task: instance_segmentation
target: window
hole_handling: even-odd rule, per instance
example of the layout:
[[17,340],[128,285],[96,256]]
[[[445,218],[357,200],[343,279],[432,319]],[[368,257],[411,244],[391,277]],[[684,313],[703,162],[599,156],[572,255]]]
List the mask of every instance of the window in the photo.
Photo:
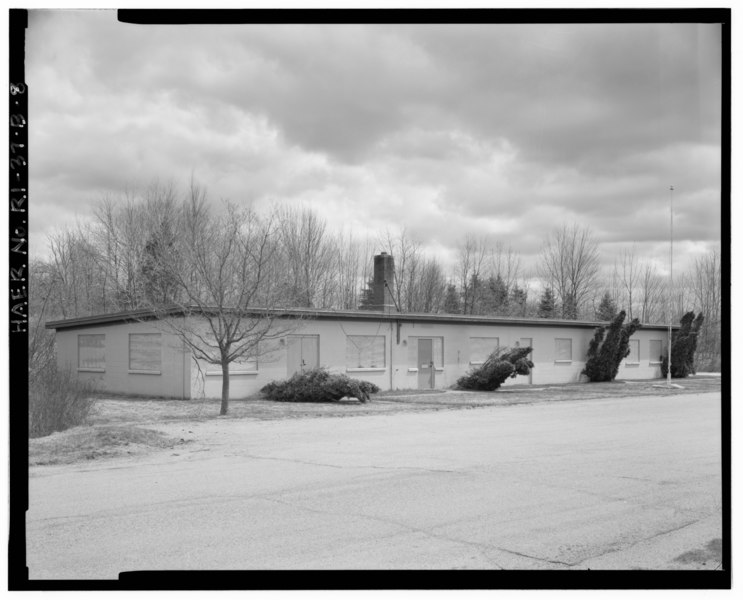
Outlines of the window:
[[105,371],[105,334],[82,334],[78,336],[78,369],[82,370]]
[[572,339],[566,338],[555,338],[555,362],[572,362]]
[[129,334],[129,370],[133,372],[160,374],[162,358],[161,345],[161,334],[157,333],[150,333],[146,334]]
[[470,364],[482,364],[493,351],[499,348],[499,337],[470,337]]
[[639,344],[639,340],[629,340],[629,348],[630,352],[626,359],[625,364],[636,365],[640,363]]
[[649,360],[651,364],[657,364],[662,362],[663,356],[663,344],[662,340],[649,340]]
[[376,336],[350,335],[346,337],[346,367],[349,369],[385,369],[385,336]]
[[418,339],[428,339],[432,340],[432,353],[435,369],[443,369],[444,363],[444,350],[443,337],[417,336],[408,337],[408,368],[418,369]]

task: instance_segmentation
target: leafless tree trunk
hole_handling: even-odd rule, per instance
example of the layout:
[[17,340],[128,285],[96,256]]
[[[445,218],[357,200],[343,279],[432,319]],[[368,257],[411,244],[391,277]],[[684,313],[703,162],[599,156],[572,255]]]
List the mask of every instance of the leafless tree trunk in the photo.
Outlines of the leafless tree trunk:
[[635,291],[639,284],[640,272],[634,250],[634,246],[629,249],[623,249],[614,264],[614,271],[619,282],[622,293],[622,301],[618,307],[625,310],[630,321],[634,318],[634,311]]
[[288,271],[287,292],[293,299],[296,306],[323,308],[331,307],[336,293],[337,279],[335,275],[337,266],[337,255],[333,244],[326,232],[326,223],[311,209],[298,209],[288,206],[282,206],[277,209],[276,219],[279,225],[282,251],[286,259],[285,267]]
[[222,366],[223,381],[220,414],[226,414],[229,406],[229,365],[239,359],[256,358],[274,349],[274,343],[296,326],[283,324],[281,310],[288,300],[275,276],[278,266],[278,233],[274,219],[262,220],[251,210],[241,210],[228,204],[223,215],[215,216],[204,210],[201,193],[192,193],[192,198],[182,209],[179,242],[162,255],[163,269],[175,282],[178,288],[175,317],[173,313],[174,304],[151,306],[160,316],[165,329],[177,335],[191,351],[195,359]]
[[459,248],[458,257],[458,277],[459,287],[462,293],[462,314],[473,314],[476,308],[478,297],[481,291],[484,267],[489,251],[489,247],[486,239],[467,236]]

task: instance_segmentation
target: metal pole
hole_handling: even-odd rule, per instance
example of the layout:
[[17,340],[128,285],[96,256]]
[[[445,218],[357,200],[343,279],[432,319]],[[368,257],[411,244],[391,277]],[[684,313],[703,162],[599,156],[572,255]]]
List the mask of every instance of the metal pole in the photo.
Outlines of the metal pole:
[[674,187],[670,185],[670,249],[669,253],[670,275],[669,297],[668,318],[668,358],[667,381],[667,385],[671,387],[672,343],[672,305],[673,283],[673,195]]

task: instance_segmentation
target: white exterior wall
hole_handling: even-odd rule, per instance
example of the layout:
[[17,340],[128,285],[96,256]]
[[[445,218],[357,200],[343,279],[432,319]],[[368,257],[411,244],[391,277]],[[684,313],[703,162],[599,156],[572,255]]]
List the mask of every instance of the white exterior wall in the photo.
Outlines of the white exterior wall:
[[[326,320],[279,321],[276,327],[292,329],[290,335],[319,335],[319,365],[335,373],[345,373],[350,377],[367,380],[376,384],[382,389],[390,389],[389,345],[390,323],[384,323]],[[285,379],[290,376],[287,361],[287,342],[283,340],[272,344],[270,348],[258,358],[258,369],[254,373],[239,375],[232,375],[230,379],[230,399],[244,398],[258,392],[263,386],[272,381]],[[346,369],[346,335],[385,335],[385,367],[371,370]],[[207,374],[207,365],[202,361],[194,361],[191,384],[192,388],[192,397],[205,397],[212,398],[221,397],[222,381],[221,373]]]
[[[444,365],[436,364],[435,388],[452,387],[460,377],[477,365],[470,364],[470,337],[498,337],[500,347],[512,347],[522,338],[532,338],[534,368],[531,377],[532,385],[571,383],[586,381],[581,372],[585,366],[586,353],[594,332],[594,328],[518,324],[496,325],[458,323],[417,323],[400,322],[400,341],[397,341],[397,323],[385,320],[334,320],[318,319],[302,321],[293,334],[319,335],[319,364],[330,371],[373,382],[382,389],[418,389],[417,365],[410,363],[409,344],[415,343],[414,337],[443,337]],[[230,398],[243,398],[256,393],[267,383],[274,380],[283,380],[292,374],[288,372],[286,344],[284,342],[269,356],[259,360],[257,373],[242,375],[232,375],[230,383]],[[346,335],[385,336],[385,368],[367,369],[349,368],[346,364]],[[631,339],[640,339],[640,364],[620,367],[618,379],[651,379],[660,377],[660,364],[649,361],[649,339],[662,340],[665,349],[667,335],[665,331],[640,329]],[[192,397],[220,397],[222,382],[221,373],[201,377],[196,369],[192,369]],[[568,362],[555,361],[555,338],[568,338],[572,340],[572,360]],[[529,384],[529,376],[518,376],[505,382],[504,386]],[[201,371],[206,373],[205,364],[199,364]]]
[[[125,394],[182,398],[189,398],[190,390],[190,368],[188,356],[183,350],[182,342],[176,337],[168,334],[157,328],[155,321],[143,322],[119,323],[57,330],[55,338],[58,364],[62,367],[68,366],[83,380],[95,380],[97,389]],[[132,373],[129,368],[129,337],[130,333],[160,333],[162,337],[160,374]],[[103,372],[78,368],[78,335],[105,334],[105,364]]]
[[[332,372],[375,383],[382,389],[418,389],[418,372],[411,346],[420,337],[443,337],[444,365],[436,363],[435,388],[453,387],[457,379],[476,365],[471,364],[470,337],[498,337],[500,347],[513,347],[520,338],[532,338],[534,368],[531,377],[532,385],[571,383],[585,380],[581,373],[594,328],[522,323],[492,324],[457,322],[406,322],[400,319],[398,340],[398,322],[383,319],[323,318],[280,322],[277,326],[284,327],[289,323],[295,335],[319,335],[319,364]],[[155,322],[132,322],[59,329],[56,335],[59,363],[69,363],[81,378],[98,380],[100,389],[130,394],[184,398],[221,397],[222,372],[207,373],[208,365],[183,352],[181,340],[157,327]],[[291,375],[287,361],[287,344],[285,339],[277,342],[258,358],[258,370],[245,373],[231,373],[229,398],[236,399],[254,395],[268,382],[285,379]],[[162,366],[160,375],[133,373],[129,371],[129,333],[163,333]],[[651,379],[660,377],[660,364],[649,356],[650,340],[661,340],[664,351],[667,343],[667,331],[660,329],[639,329],[632,338],[640,341],[640,364],[621,364],[618,379]],[[372,369],[359,369],[346,365],[346,339],[348,335],[384,336],[385,366]],[[77,335],[105,333],[105,372],[77,370]],[[563,363],[555,360],[555,338],[572,339],[572,361]],[[529,376],[520,376],[508,380],[504,385],[528,384]]]

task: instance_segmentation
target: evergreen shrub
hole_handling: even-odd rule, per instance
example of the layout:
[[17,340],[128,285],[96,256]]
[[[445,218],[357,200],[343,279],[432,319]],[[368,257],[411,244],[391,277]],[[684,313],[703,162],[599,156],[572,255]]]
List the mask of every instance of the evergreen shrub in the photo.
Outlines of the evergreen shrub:
[[630,322],[625,324],[626,313],[623,309],[614,318],[609,325],[596,328],[588,349],[586,365],[582,372],[591,382],[612,381],[616,378],[621,362],[629,355],[629,340],[632,334],[641,326],[638,319],[634,319]]
[[[694,312],[690,311],[681,317],[680,324],[680,329],[672,333],[671,356],[671,378],[684,378],[696,372],[694,361],[699,333],[704,320],[702,312],[695,317]],[[663,377],[667,377],[668,371],[668,357],[666,354],[661,365],[661,372]]]
[[261,388],[261,392],[270,400],[286,402],[334,402],[346,397],[354,397],[364,403],[369,400],[370,395],[380,391],[379,387],[370,382],[350,378],[342,374],[332,374],[323,368],[317,368],[301,373],[297,373],[287,380],[270,383]]
[[531,346],[504,350],[497,350],[490,354],[484,363],[458,379],[456,386],[459,389],[490,391],[497,390],[508,377],[514,378],[518,375],[528,375],[534,366],[533,362],[527,358],[532,350]]

